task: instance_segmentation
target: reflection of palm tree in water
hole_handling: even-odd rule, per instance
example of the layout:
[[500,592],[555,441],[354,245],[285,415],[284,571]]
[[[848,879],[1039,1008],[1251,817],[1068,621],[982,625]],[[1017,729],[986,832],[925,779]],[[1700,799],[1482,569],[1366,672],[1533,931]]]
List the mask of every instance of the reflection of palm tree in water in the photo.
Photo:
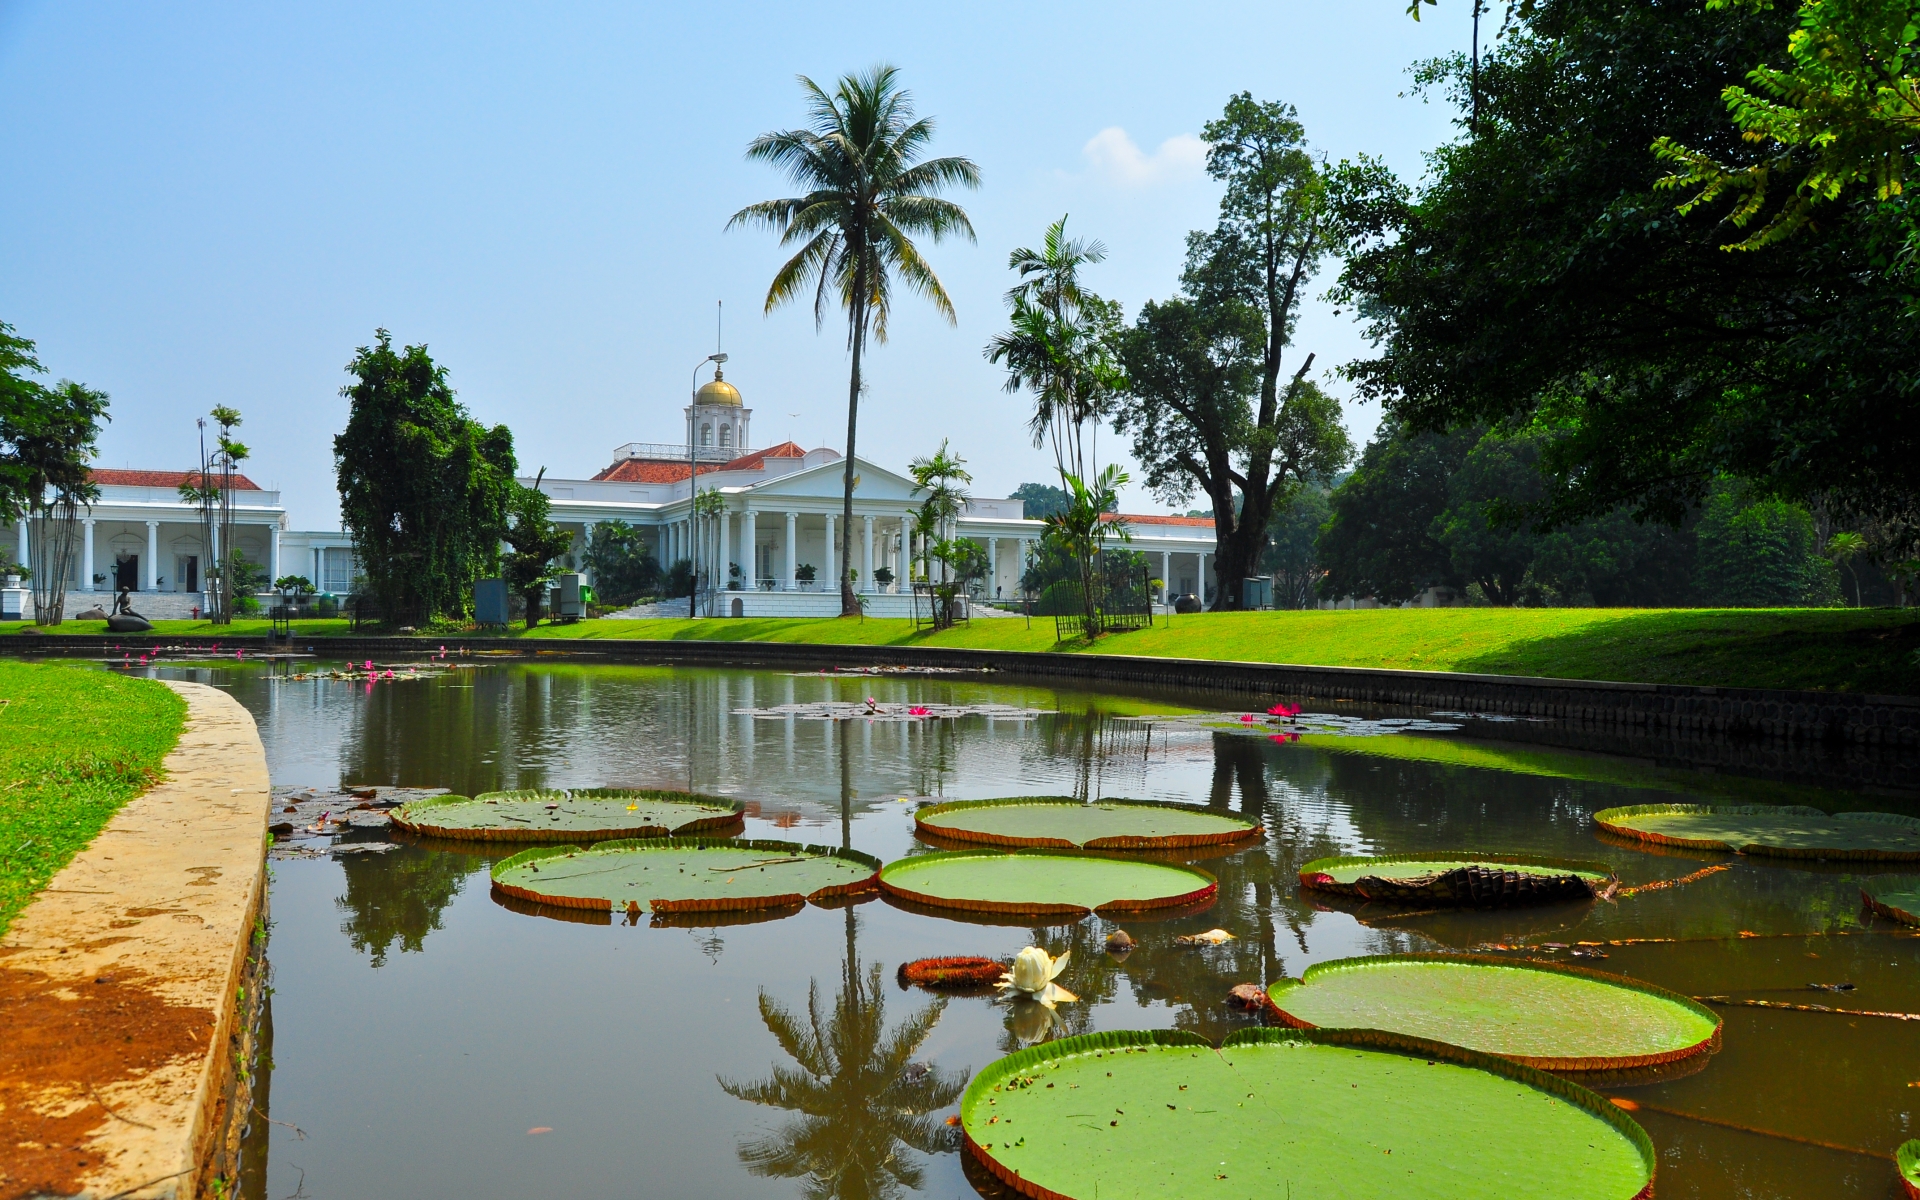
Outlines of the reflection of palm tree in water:
[[[965,1072],[944,1072],[911,1061],[942,1015],[947,1001],[939,999],[889,1033],[886,1028],[881,965],[862,971],[857,958],[855,913],[851,904],[845,909],[847,947],[840,990],[829,1013],[823,1011],[817,983],[811,987],[805,1020],[762,993],[759,1006],[764,1024],[797,1066],[774,1065],[771,1078],[753,1084],[720,1080],[727,1093],[749,1102],[787,1109],[799,1114],[773,1136],[742,1143],[739,1158],[755,1176],[806,1179],[803,1195],[828,1200],[878,1200],[922,1187],[924,1171],[906,1149],[929,1155],[956,1148],[938,1113],[956,1101],[966,1084]],[[847,722],[840,722],[842,846],[850,844],[851,777]]]
[[877,1200],[923,1186],[923,1168],[905,1149],[929,1155],[955,1148],[938,1113],[955,1102],[965,1087],[966,1074],[928,1068],[910,1061],[943,1013],[946,1000],[937,1000],[890,1032],[886,1031],[881,965],[864,973],[849,959],[830,1012],[823,1012],[817,985],[811,988],[804,1020],[763,994],[759,1003],[764,1023],[797,1066],[775,1065],[770,1078],[753,1084],[721,1080],[722,1089],[742,1100],[786,1109],[799,1114],[774,1135],[742,1143],[738,1155],[751,1172],[760,1177],[806,1179],[803,1195],[828,1200]]

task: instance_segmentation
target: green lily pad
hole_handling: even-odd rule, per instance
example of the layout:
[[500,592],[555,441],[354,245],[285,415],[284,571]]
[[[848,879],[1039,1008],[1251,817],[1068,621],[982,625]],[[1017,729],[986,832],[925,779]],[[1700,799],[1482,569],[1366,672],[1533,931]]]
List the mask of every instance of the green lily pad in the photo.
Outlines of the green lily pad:
[[1904,1142],[1896,1151],[1896,1163],[1906,1196],[1913,1200],[1920,1200],[1920,1138]]
[[1084,916],[1093,911],[1114,914],[1210,903],[1217,894],[1217,880],[1209,873],[1189,866],[1041,849],[1007,853],[989,850],[936,853],[895,860],[880,871],[879,884],[886,894],[920,904],[980,913]]
[[1710,850],[1731,850],[1761,856],[1879,861],[1920,861],[1920,819],[1882,812],[1855,812],[1831,814],[1806,806],[1715,806],[1692,804],[1649,804],[1605,809],[1594,814],[1595,825],[1612,834],[1649,843]]
[[1298,871],[1302,888],[1356,896],[1366,900],[1473,907],[1495,907],[1591,898],[1613,881],[1612,869],[1605,863],[1524,855],[1482,855],[1469,852],[1431,852],[1427,853],[1364,857],[1333,857],[1310,861]]
[[1624,1200],[1651,1195],[1655,1162],[1649,1137],[1625,1113],[1583,1087],[1524,1066],[1450,1046],[1372,1031],[1258,1029],[1235,1034],[1218,1050],[1186,1031],[1119,1031],[1068,1037],[1005,1057],[976,1075],[960,1104],[969,1153],[1021,1195],[1078,1200],[1261,1196],[1342,1197],[1418,1196],[1426,1200],[1481,1200],[1489,1195],[1525,1200]]
[[643,838],[702,835],[727,829],[741,822],[744,805],[734,800],[681,792],[607,789],[504,791],[473,797],[444,796],[410,802],[393,811],[391,818],[395,826],[420,834],[453,839],[531,842],[581,842],[615,838]]
[[655,913],[746,910],[787,906],[872,890],[880,861],[855,851],[775,841],[665,838],[600,842],[588,848],[564,846],[530,848],[497,863],[491,873],[493,889],[504,895],[561,907]]
[[1861,894],[1863,902],[1876,913],[1910,926],[1920,926],[1920,877],[1909,875],[1884,875],[1870,878],[1862,885]]
[[1718,1049],[1722,1022],[1711,1010],[1680,994],[1612,975],[1558,964],[1455,955],[1415,954],[1338,960],[1312,965],[1300,980],[1281,979],[1268,987],[1269,1005],[1282,1023],[1301,1028],[1377,1029],[1461,1046],[1544,1069],[1590,1071],[1658,1066]]
[[1224,844],[1256,836],[1263,830],[1259,822],[1190,805],[1135,800],[1109,799],[1088,803],[1065,797],[1027,797],[1008,799],[951,802],[922,808],[916,815],[916,829],[942,837],[999,846],[1108,849],[1173,849]]

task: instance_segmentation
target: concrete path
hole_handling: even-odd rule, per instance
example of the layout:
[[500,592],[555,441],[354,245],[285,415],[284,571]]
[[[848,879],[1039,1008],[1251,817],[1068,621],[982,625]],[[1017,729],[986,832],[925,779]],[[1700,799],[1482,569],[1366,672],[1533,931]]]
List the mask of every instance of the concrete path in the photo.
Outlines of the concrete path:
[[269,783],[264,751],[250,713],[225,693],[198,683],[169,683],[189,704],[181,741],[165,761],[167,780],[129,803],[20,915],[0,943],[0,1200],[46,1195],[153,1200],[196,1197],[205,1183],[200,1174],[223,1140],[234,1070],[237,1015],[252,1011],[256,1002],[247,969],[250,943],[262,900]]

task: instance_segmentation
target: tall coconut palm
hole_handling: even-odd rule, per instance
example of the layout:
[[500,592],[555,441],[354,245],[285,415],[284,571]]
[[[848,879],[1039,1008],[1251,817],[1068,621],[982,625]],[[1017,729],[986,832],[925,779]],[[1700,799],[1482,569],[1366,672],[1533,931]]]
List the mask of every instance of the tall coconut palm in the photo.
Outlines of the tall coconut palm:
[[760,225],[780,232],[782,245],[799,247],[773,278],[764,306],[768,312],[812,289],[817,327],[824,322],[830,296],[846,311],[851,359],[843,507],[838,558],[843,615],[858,615],[859,608],[846,567],[852,550],[854,466],[862,358],[869,332],[876,342],[885,343],[895,280],[929,299],[950,324],[956,320],[951,299],[912,239],[919,234],[937,243],[951,233],[975,238],[965,210],[936,194],[951,186],[978,187],[980,173],[973,161],[957,156],[919,161],[933,139],[933,120],[915,117],[910,94],[899,85],[897,69],[883,64],[864,74],[843,77],[830,94],[806,76],[799,77],[810,109],[808,128],[767,133],[751,141],[746,155],[782,169],[805,194],[752,204],[734,214],[727,225]]

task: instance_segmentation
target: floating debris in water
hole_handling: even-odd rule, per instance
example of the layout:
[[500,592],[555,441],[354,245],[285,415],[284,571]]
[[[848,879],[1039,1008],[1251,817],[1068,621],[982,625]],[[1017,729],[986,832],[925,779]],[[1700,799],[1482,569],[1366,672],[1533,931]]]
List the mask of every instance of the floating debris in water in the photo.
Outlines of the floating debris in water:
[[1263,716],[1247,711],[1169,716],[1161,715],[1121,716],[1114,720],[1166,725],[1170,727],[1219,731],[1227,730],[1264,736],[1283,735],[1273,740],[1295,741],[1300,734],[1364,737],[1407,733],[1454,732],[1462,727],[1456,722],[1417,718],[1368,718],[1335,713],[1309,713],[1300,711],[1297,706],[1276,705]]
[[1217,946],[1234,939],[1236,936],[1218,927],[1202,933],[1178,936],[1174,939],[1177,944],[1191,946]]

